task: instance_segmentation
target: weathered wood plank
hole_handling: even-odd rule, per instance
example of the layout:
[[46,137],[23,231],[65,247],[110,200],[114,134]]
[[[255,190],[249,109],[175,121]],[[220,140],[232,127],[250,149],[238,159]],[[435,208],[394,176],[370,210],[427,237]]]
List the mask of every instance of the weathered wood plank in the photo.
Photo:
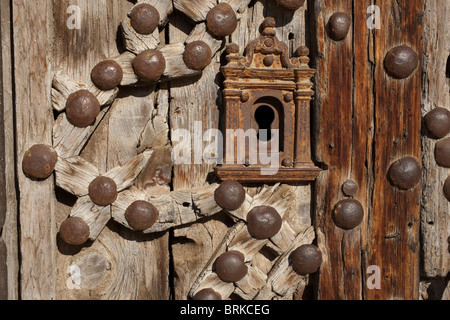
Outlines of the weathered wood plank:
[[[437,166],[434,156],[434,151],[436,140],[427,133],[427,128],[422,128],[423,169],[421,219],[421,231],[422,241],[421,246],[423,254],[423,271],[427,277],[445,277],[450,270],[450,257],[448,239],[450,235],[448,228],[450,224],[450,204],[443,194],[443,185],[449,174],[449,169]],[[450,12],[450,3],[427,0],[424,6],[424,43],[422,92],[422,115],[424,116],[433,109],[438,107],[450,109],[450,83],[446,73],[450,44],[450,25],[446,22]]]
[[[7,210],[6,172],[6,152],[5,148],[0,148],[0,300],[5,300],[8,296],[8,274],[6,262],[7,256],[7,248],[5,243],[2,238],[3,228],[6,220]],[[7,79],[4,75],[3,68],[3,60],[2,56],[3,52],[1,52],[0,55],[0,127],[0,145],[5,145],[5,130],[6,128],[4,118],[5,120],[3,104],[4,78]],[[3,35],[1,31],[2,27],[0,24],[0,44],[3,44],[2,39]],[[0,13],[2,10],[2,4],[0,1]]]
[[49,2],[44,2],[37,6],[32,6],[29,1],[13,1],[13,28],[15,55],[14,68],[15,77],[17,153],[18,181],[21,192],[20,206],[21,272],[21,299],[50,299],[55,298],[56,290],[56,241],[55,200],[53,179],[48,179],[44,181],[32,181],[25,177],[21,169],[21,160],[25,151],[34,144],[39,143],[51,145],[52,141],[51,135],[53,120],[50,91],[52,79],[48,55],[52,44],[49,40],[50,32],[47,19],[51,7]]

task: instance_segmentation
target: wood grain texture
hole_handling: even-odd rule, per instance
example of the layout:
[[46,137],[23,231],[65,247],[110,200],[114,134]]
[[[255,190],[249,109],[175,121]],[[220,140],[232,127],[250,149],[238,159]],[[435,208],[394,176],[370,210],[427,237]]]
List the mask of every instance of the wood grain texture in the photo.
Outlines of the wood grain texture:
[[[51,2],[44,2],[37,6],[30,6],[29,1],[13,1],[13,27],[15,54],[14,59],[15,80],[17,153],[18,181],[21,192],[20,205],[21,273],[21,299],[50,299],[55,298],[56,289],[56,229],[54,184],[51,178],[44,181],[33,181],[26,178],[22,172],[20,163],[24,153],[28,148],[37,143],[52,145],[51,133],[53,121],[50,92],[52,77],[48,56],[50,45],[50,32],[47,18],[51,8]],[[28,19],[31,15],[35,19]]]
[[[449,244],[447,240],[450,235],[450,204],[443,194],[443,184],[449,175],[450,171],[437,165],[434,156],[434,150],[437,139],[431,138],[424,126],[422,134],[423,168],[421,218],[421,228],[423,259],[423,271],[426,277],[445,277],[450,270],[450,261]],[[438,107],[450,109],[450,81],[446,72],[450,48],[450,25],[446,23],[450,10],[450,3],[444,2],[424,1],[424,42],[422,92],[422,115],[424,116],[433,109]]]

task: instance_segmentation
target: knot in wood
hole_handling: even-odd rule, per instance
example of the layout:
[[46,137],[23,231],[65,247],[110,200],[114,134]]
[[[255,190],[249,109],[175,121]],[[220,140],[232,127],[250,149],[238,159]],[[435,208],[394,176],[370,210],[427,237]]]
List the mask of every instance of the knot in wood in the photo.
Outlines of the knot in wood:
[[132,63],[135,74],[142,80],[148,82],[152,82],[158,80],[163,74],[165,70],[166,66],[166,61],[163,54],[158,50],[149,49],[142,52],[136,56]]
[[42,144],[38,144],[33,146],[25,152],[22,162],[22,169],[25,175],[29,178],[38,180],[39,179],[45,179],[49,177],[52,173],[55,167],[58,157],[57,153],[50,147],[46,145]]
[[231,35],[237,27],[237,18],[235,12],[229,4],[221,2],[209,11],[207,15],[206,20],[207,27],[211,34],[217,37],[222,37]]
[[432,136],[439,139],[444,137],[450,133],[450,111],[444,108],[439,107],[434,109],[427,114],[424,119],[425,124],[428,131]]
[[335,12],[330,18],[328,23],[329,35],[333,40],[338,41],[343,40],[347,35],[349,31],[351,22],[349,17],[346,13],[340,12]]
[[415,158],[411,157],[405,157],[394,162],[391,166],[389,170],[389,179],[392,184],[397,187],[403,190],[408,190],[414,188],[420,181],[422,176],[422,172],[421,167],[419,163]]
[[215,263],[215,269],[218,276],[222,281],[227,282],[236,282],[244,278],[247,273],[248,268],[245,264],[245,257],[241,252],[237,251],[227,251],[218,257]]
[[292,256],[291,264],[294,271],[301,275],[305,275],[315,273],[320,267],[322,263],[322,254],[318,247],[314,245],[310,244],[306,244],[299,247],[293,251]]
[[403,79],[408,77],[415,71],[417,67],[419,62],[419,58],[416,52],[410,47],[406,45],[403,45],[392,48],[386,55],[384,61],[384,65],[386,70],[388,74],[397,79]]
[[96,65],[91,72],[91,79],[94,84],[101,90],[105,91],[114,89],[121,83],[123,76],[123,72],[121,67],[116,61],[112,60],[104,60]]
[[195,300],[222,300],[222,298],[220,294],[215,291],[211,288],[204,288],[196,293],[193,298]]
[[125,217],[131,228],[138,231],[143,231],[153,226],[157,221],[159,216],[159,212],[156,207],[152,204],[146,201],[140,200],[134,202],[126,209],[125,213]]
[[110,178],[102,176],[99,176],[92,181],[89,186],[89,195],[93,203],[100,206],[106,206],[112,204],[117,198],[118,193],[117,190],[117,186],[115,182]]
[[333,211],[333,219],[336,225],[340,228],[346,230],[350,230],[355,228],[360,225],[363,219],[364,215],[364,210],[360,202],[356,200],[352,199],[344,199],[337,203]]
[[242,185],[238,182],[233,180],[227,180],[222,182],[219,187],[215,191],[214,195],[216,203],[222,208],[229,211],[233,211],[239,208],[243,203],[245,199],[246,194],[244,189]]
[[267,239],[271,238],[277,234],[281,228],[282,222],[281,217],[275,208],[268,206],[259,206],[252,209],[247,215],[247,224],[248,230],[251,236],[256,239]]
[[131,25],[136,32],[143,35],[148,35],[153,33],[156,29],[159,23],[160,15],[157,9],[151,5],[146,3],[141,4],[137,5],[131,11],[129,16]]
[[66,112],[67,120],[73,125],[79,127],[87,127],[93,124],[97,117],[100,112],[100,104],[96,97],[92,93],[87,90],[79,90],[69,96],[66,102]]
[[78,217],[70,217],[63,222],[60,227],[59,234],[62,240],[66,243],[72,245],[80,245],[84,243],[88,240],[90,233],[90,228],[84,220]]
[[190,43],[186,45],[185,50],[183,56],[183,60],[185,64],[189,69],[196,70],[202,70],[210,64],[211,60],[212,53],[211,49],[208,44],[203,41],[195,41]]
[[295,11],[302,7],[304,5],[305,1],[306,0],[276,0],[278,6],[284,9],[291,11]]

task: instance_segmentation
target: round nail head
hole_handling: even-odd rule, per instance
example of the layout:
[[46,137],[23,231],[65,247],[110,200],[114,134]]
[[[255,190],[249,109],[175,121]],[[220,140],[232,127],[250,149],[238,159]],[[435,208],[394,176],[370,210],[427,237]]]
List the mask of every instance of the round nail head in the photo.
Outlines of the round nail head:
[[289,157],[287,157],[282,160],[282,165],[285,167],[292,167],[293,165],[293,160]]
[[281,217],[275,208],[268,206],[257,206],[250,211],[247,215],[247,224],[248,230],[251,236],[256,239],[267,239],[271,238],[277,234],[281,228],[282,222]]
[[351,23],[349,16],[345,13],[341,12],[336,12],[330,17],[328,25],[329,27],[329,34],[332,39],[336,41],[339,41],[344,39],[347,35],[349,31]]
[[221,2],[217,5],[208,12],[206,19],[207,28],[214,36],[219,37],[229,36],[234,32],[237,27],[237,23],[238,21],[235,12],[229,4]]
[[425,117],[424,120],[426,127],[429,133],[436,138],[440,139],[446,137],[450,132],[450,111],[444,108],[438,107],[429,112]]
[[92,125],[95,121],[97,117],[100,112],[100,104],[96,97],[92,93],[87,90],[79,90],[69,96],[66,102],[66,113],[67,119],[72,125],[83,128]]
[[322,254],[318,247],[314,245],[310,244],[306,244],[297,248],[292,254],[292,258],[291,263],[292,267],[298,274],[303,275],[311,274],[317,272],[320,267],[322,263]]
[[72,245],[80,245],[84,243],[88,240],[90,233],[90,228],[84,220],[78,217],[70,217],[63,222],[60,227],[59,233],[62,240],[66,243]]
[[123,72],[121,67],[116,61],[112,60],[104,60],[96,65],[91,72],[91,80],[99,89],[104,91],[111,90],[119,86],[122,80],[123,76]]
[[25,175],[30,178],[35,180],[48,178],[52,173],[55,167],[58,157],[57,153],[51,147],[42,144],[38,144],[33,146],[25,152],[22,162],[22,168]]
[[442,167],[449,168],[450,168],[450,137],[441,140],[436,143],[435,150],[435,159],[437,164]]
[[239,52],[239,46],[235,43],[231,43],[227,45],[226,50],[227,54],[238,54]]
[[245,263],[245,259],[244,255],[240,252],[236,251],[227,251],[218,257],[215,263],[215,269],[218,276],[222,281],[227,282],[236,282],[244,278],[247,273],[248,269]]
[[158,79],[162,76],[165,70],[166,66],[166,61],[163,54],[158,50],[149,49],[142,52],[136,56],[132,63],[135,74],[142,80],[148,82],[156,81]]
[[127,221],[131,228],[138,231],[142,231],[147,229],[151,227],[155,224],[159,217],[159,213],[156,207],[152,204],[146,201],[140,200],[134,202],[126,209],[125,213],[125,217]]
[[388,173],[390,181],[393,185],[403,190],[408,190],[414,188],[420,181],[422,176],[422,172],[421,167],[419,163],[415,158],[411,157],[405,157],[394,162],[391,166]]
[[131,25],[136,32],[143,35],[148,35],[153,33],[156,29],[159,23],[160,19],[160,15],[157,9],[151,5],[146,3],[141,4],[137,5],[131,11],[129,16]]
[[222,208],[229,211],[233,211],[239,208],[243,203],[246,197],[246,193],[243,187],[239,182],[232,180],[227,180],[222,182],[219,187],[215,191],[214,195],[216,203]]
[[448,177],[445,182],[444,185],[444,194],[447,200],[450,201],[450,177]]
[[360,202],[356,200],[352,199],[344,199],[337,203],[333,211],[333,218],[336,225],[340,228],[346,230],[350,230],[355,228],[360,225],[363,219],[364,215],[364,210]]
[[89,195],[93,203],[100,206],[106,206],[112,204],[117,198],[118,192],[116,183],[110,178],[102,176],[99,176],[92,181],[89,186]]
[[358,190],[358,186],[356,182],[352,180],[347,180],[342,186],[342,190],[345,195],[350,197],[355,196]]
[[418,66],[419,58],[416,52],[410,47],[406,45],[402,45],[393,48],[387,53],[384,61],[384,65],[386,70],[388,74],[397,79],[404,79],[408,77],[415,71]]
[[185,64],[189,69],[196,70],[202,70],[210,64],[211,60],[212,53],[211,49],[208,44],[203,41],[195,41],[187,44],[183,55],[183,60]]
[[210,288],[206,288],[199,291],[194,295],[193,299],[196,300],[222,300],[222,299],[221,295],[212,289]]
[[304,5],[305,1],[306,0],[276,0],[277,5],[282,8],[291,11],[295,11],[302,7]]

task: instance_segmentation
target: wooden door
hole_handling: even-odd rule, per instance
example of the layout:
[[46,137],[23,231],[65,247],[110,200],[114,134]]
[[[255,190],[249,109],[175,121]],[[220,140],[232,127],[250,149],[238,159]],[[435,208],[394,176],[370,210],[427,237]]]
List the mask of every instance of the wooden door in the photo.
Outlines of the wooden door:
[[[51,1],[1,0],[0,116],[3,120],[0,126],[0,213],[0,299],[111,299],[190,300],[201,288],[212,287],[224,298],[252,300],[281,299],[449,299],[450,234],[448,182],[450,85],[449,75],[450,27],[447,21],[450,5],[447,1],[421,0],[347,0],[343,1],[319,0],[298,1],[298,8],[287,7],[285,0],[145,0]],[[274,17],[276,37],[286,44],[291,58],[299,47],[309,47],[309,66],[316,70],[311,111],[312,158],[321,171],[315,182],[244,184],[245,198],[238,210],[222,210],[213,196],[221,182],[214,173],[219,149],[215,149],[218,129],[223,129],[223,77],[219,69],[227,63],[227,53],[243,54],[247,45],[261,35],[264,18]],[[283,216],[279,233],[269,239],[256,240],[247,232],[246,215],[252,208],[263,205],[274,207]],[[67,105],[70,95],[86,89],[101,105],[92,122],[83,127],[72,122]],[[215,273],[214,262],[223,252],[235,250],[245,254],[245,278],[233,283],[221,281]],[[34,145],[44,145],[57,158],[48,177],[35,179],[24,168],[24,160]],[[303,275],[293,270],[290,259],[295,248],[311,243],[319,248],[322,259],[319,271]],[[159,213],[157,222],[143,232],[132,227],[124,212],[137,199],[153,203]],[[228,3],[238,22],[227,36],[214,36],[206,16],[219,3]],[[153,81],[143,81],[132,63],[145,50],[157,50],[165,60],[164,69]],[[102,91],[91,77],[92,68],[104,60],[115,60],[123,73],[119,85]],[[157,9],[156,29],[149,34],[138,33],[130,21],[132,10],[144,2]],[[89,184],[98,176],[110,177],[116,184],[117,197],[108,205],[97,205],[89,194]],[[182,58],[188,44],[201,40],[211,51],[211,62],[196,68]],[[69,217],[74,217],[89,227],[86,234],[76,228],[84,242],[78,245],[68,244],[63,228]],[[362,210],[362,221],[348,228],[336,220],[337,211],[349,205],[350,215],[356,206]],[[409,54],[406,69],[413,64],[409,74],[394,76],[387,58],[399,59]],[[424,117],[438,107],[439,117]],[[348,29],[338,30],[347,17]],[[442,136],[432,135],[437,126]],[[227,44],[237,44],[227,51]]]

